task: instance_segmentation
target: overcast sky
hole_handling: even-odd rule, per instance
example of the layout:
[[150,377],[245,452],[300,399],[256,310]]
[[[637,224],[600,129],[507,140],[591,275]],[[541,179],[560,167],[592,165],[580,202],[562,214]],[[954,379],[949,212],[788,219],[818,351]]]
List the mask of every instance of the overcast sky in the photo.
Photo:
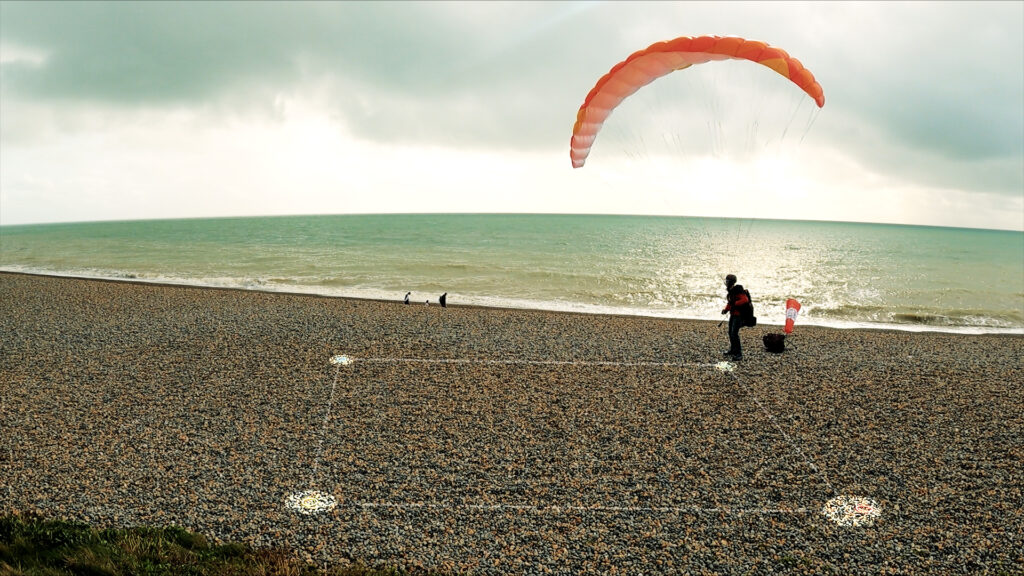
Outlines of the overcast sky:
[[[527,212],[662,214],[845,220],[1024,230],[1024,2],[809,3],[527,2],[100,3],[0,2],[0,224],[174,217],[411,212]],[[568,144],[578,108],[597,79],[630,53],[661,40],[704,34],[737,35],[782,47],[812,71],[824,89],[826,104],[820,111],[799,89],[764,67],[747,62],[711,63],[674,73],[643,88],[609,118],[584,168],[572,169]]]

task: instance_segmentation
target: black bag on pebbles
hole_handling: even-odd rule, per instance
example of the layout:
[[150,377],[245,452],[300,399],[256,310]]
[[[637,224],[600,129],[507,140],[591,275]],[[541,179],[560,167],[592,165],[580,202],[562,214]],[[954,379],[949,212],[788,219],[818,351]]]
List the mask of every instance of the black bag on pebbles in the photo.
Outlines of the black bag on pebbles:
[[773,333],[763,335],[763,341],[766,351],[773,353],[782,353],[785,349],[785,334]]

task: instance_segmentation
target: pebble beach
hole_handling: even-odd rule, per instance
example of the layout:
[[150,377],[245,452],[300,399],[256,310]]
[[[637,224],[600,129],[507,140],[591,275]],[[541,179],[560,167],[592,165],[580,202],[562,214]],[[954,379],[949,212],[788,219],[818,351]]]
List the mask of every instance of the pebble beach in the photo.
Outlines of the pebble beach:
[[[760,337],[781,327],[763,326],[743,330],[744,360],[722,364],[727,335],[718,322],[459,306],[451,294],[448,308],[394,302],[0,273],[0,514],[30,512],[102,526],[177,525],[217,540],[287,548],[320,567],[354,563],[475,574],[1024,574],[1024,336],[839,329],[797,326],[783,354],[766,353]],[[830,512],[853,499],[868,504],[841,517]],[[295,506],[315,495],[323,509]]]

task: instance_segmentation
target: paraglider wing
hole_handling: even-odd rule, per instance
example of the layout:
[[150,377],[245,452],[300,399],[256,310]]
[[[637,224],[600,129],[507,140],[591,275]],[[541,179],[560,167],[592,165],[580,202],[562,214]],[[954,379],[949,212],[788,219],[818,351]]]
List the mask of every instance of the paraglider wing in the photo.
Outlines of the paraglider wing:
[[625,60],[616,65],[596,83],[579,109],[573,131],[570,154],[574,169],[582,167],[603,124],[615,107],[642,87],[669,73],[707,62],[727,59],[748,60],[768,67],[790,80],[810,96],[820,108],[825,104],[822,87],[797,59],[790,57],[784,50],[767,45],[763,42],[734,37],[700,36],[696,37],[681,37],[670,41],[656,43],[631,55]]

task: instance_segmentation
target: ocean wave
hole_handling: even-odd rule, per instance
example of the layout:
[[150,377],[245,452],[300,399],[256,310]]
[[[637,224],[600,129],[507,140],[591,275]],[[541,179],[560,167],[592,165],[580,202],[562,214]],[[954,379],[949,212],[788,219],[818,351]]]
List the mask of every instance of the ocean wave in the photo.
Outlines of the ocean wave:
[[842,323],[851,322],[913,328],[947,329],[951,331],[964,331],[979,330],[1018,333],[1024,332],[1024,316],[1019,310],[992,311],[973,309],[964,309],[910,310],[872,305],[860,305],[849,304],[830,307],[810,307],[805,314],[827,324],[833,321]]
[[[59,270],[18,265],[0,266],[0,271],[93,279],[304,294],[386,301],[402,301],[405,292],[413,291],[413,302],[435,301],[443,291],[449,291],[449,304],[498,308],[529,309],[575,313],[625,315],[696,320],[719,320],[720,300],[705,294],[667,301],[635,301],[611,303],[590,302],[574,298],[536,298],[490,294],[469,294],[448,290],[438,284],[431,283],[403,288],[392,288],[384,286],[350,285],[314,277],[292,278],[278,276],[263,278],[239,278],[227,276],[192,277],[91,269]],[[1001,317],[978,310],[918,311],[899,310],[870,305],[854,305],[818,306],[808,301],[804,307],[798,320],[800,325],[853,329],[891,329],[913,331],[933,331],[959,333],[991,333],[1024,334],[1024,320],[1019,313]],[[759,326],[782,326],[786,320],[781,306],[766,306],[763,299],[758,310]]]

